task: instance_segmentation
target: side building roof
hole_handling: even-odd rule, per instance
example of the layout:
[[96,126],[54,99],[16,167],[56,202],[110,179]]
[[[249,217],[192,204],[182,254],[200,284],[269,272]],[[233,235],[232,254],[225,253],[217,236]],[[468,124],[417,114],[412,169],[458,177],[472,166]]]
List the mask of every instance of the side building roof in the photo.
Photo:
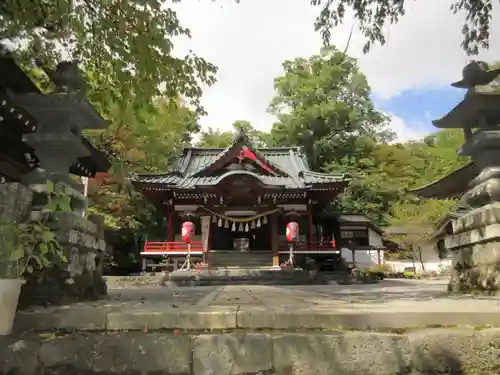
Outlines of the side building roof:
[[463,195],[468,189],[469,183],[478,175],[479,171],[476,165],[472,161],[470,163],[443,177],[429,184],[419,188],[410,190],[409,192],[423,198],[432,199],[456,199]]

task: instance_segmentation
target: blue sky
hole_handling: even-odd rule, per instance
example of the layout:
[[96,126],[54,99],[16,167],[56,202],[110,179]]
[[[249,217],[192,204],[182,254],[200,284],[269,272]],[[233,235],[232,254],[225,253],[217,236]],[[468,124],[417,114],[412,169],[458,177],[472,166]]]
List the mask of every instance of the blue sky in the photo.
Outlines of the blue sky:
[[[197,0],[184,0],[179,4],[174,5],[182,25],[191,28],[192,39],[176,39],[174,53],[185,54],[191,50],[218,66],[217,84],[205,89],[202,102],[209,114],[201,120],[202,128],[213,127],[228,131],[235,120],[248,120],[259,130],[268,130],[275,119],[266,112],[269,102],[274,95],[273,80],[282,74],[282,61],[299,57],[308,57],[319,52],[322,42],[320,35],[314,31],[313,23],[320,9],[311,6],[309,0],[244,0],[237,4],[232,0],[201,1]],[[362,54],[364,40],[355,27],[353,37],[347,51],[350,56],[357,59],[361,70],[367,77],[377,106],[391,117],[391,128],[396,132],[399,141],[418,139],[434,131],[430,121],[441,117],[459,101],[464,93],[460,90],[451,88],[449,84],[461,78],[461,70],[470,59],[461,48],[464,14],[453,15],[449,5],[456,0],[420,0],[407,3],[406,14],[397,24],[386,27],[384,31],[387,42],[384,46],[374,46],[368,54]],[[492,22],[490,49],[475,58],[487,61],[500,60],[500,22]],[[348,12],[345,23],[332,31],[332,42],[342,51],[346,47],[351,26],[357,26]],[[493,6],[493,20],[500,18],[500,6],[495,2]]]
[[405,123],[409,124],[414,131],[424,133],[430,133],[438,130],[432,125],[431,121],[441,118],[461,100],[464,95],[464,91],[450,86],[441,88],[408,90],[404,91],[397,95],[385,100],[377,98],[375,94],[373,99],[379,108],[385,112],[393,114],[400,118],[404,119]]

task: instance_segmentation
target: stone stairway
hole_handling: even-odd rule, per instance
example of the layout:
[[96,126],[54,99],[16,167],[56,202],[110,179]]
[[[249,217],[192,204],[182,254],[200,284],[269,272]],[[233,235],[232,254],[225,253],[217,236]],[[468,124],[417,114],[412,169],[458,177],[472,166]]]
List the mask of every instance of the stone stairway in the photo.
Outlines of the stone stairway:
[[245,269],[252,268],[252,269],[259,268],[268,268],[272,267],[272,251],[252,251],[244,252],[231,250],[233,251],[211,251],[209,255],[210,268],[241,268]]

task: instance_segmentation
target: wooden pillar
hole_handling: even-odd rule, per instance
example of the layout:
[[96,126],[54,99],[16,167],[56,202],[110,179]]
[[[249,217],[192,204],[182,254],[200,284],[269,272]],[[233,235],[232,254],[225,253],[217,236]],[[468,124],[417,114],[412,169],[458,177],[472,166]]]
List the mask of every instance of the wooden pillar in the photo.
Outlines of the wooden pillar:
[[313,221],[312,206],[308,204],[307,209],[307,220],[308,224],[307,231],[307,238],[308,246],[313,240],[314,242],[313,232],[314,224],[313,226]]
[[278,226],[278,216],[276,213],[270,216],[270,225],[272,253],[273,265],[273,267],[279,267],[279,249]]
[[166,236],[167,242],[172,242],[174,237],[174,227],[173,222],[174,218],[174,214],[171,210],[168,215],[167,224],[167,231]]
[[204,263],[208,266],[210,266],[211,262],[210,252],[212,248],[212,218],[210,217],[208,228],[209,233],[208,231],[207,247],[206,251],[204,254]]

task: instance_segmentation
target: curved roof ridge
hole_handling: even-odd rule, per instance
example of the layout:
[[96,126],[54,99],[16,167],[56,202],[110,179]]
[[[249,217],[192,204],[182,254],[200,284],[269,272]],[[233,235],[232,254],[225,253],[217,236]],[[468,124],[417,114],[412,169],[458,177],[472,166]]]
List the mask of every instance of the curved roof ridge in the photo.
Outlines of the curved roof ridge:
[[295,172],[291,177],[300,185],[298,186],[303,186],[305,185],[304,181],[300,179],[300,175],[302,171],[298,165],[297,163],[296,156],[293,149],[290,149],[289,152],[290,157],[292,166]]
[[[280,176],[263,176],[250,171],[242,170],[232,170],[234,171],[229,171],[219,176],[214,179],[214,183],[216,184],[228,177],[235,175],[244,175],[253,177],[257,179],[261,182],[265,184],[267,183],[263,180],[263,177],[269,177],[280,178]],[[189,176],[187,176],[179,183],[181,184],[187,180],[193,178]]]
[[265,160],[268,165],[279,174],[289,176],[289,174],[287,173],[280,167],[266,158],[265,155],[252,145],[247,136],[244,133],[243,136],[235,137],[231,145],[221,151],[215,158],[215,159],[207,162],[198,168],[190,174],[190,177],[194,177],[211,166],[214,163],[235,148],[240,145],[245,146],[252,150],[258,158]]

